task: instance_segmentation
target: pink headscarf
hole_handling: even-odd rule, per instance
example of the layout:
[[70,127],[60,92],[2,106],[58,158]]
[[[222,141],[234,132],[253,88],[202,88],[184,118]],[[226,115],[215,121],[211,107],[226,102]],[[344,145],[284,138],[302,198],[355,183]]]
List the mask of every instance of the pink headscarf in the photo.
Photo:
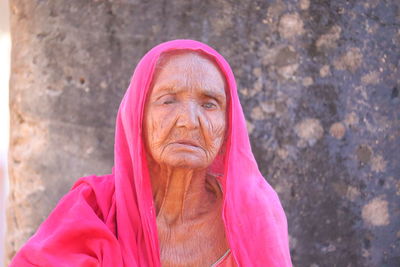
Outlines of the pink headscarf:
[[64,197],[35,234],[14,258],[11,266],[105,266],[109,267],[122,266],[128,267],[141,266],[161,266],[155,212],[150,179],[146,161],[146,154],[142,137],[142,123],[145,102],[157,61],[162,53],[173,50],[189,50],[202,52],[213,58],[226,78],[229,94],[227,142],[224,155],[220,155],[214,162],[212,170],[222,174],[220,181],[224,194],[223,212],[222,216],[225,226],[226,233],[233,257],[240,266],[286,267],[291,265],[289,250],[286,218],[277,195],[258,170],[257,164],[251,151],[245,120],[238,96],[234,76],[230,67],[223,57],[210,47],[200,42],[189,40],[175,40],[157,45],[143,57],[136,68],[128,89],[121,103],[116,122],[115,145],[115,164],[112,175],[83,177],[76,183],[71,191]]

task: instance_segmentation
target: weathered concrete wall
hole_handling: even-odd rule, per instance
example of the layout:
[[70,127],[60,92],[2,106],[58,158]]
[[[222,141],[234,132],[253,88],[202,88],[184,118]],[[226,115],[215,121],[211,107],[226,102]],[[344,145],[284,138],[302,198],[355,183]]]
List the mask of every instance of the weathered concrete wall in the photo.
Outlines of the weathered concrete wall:
[[8,256],[12,255],[31,234],[77,178],[90,173],[109,173],[113,159],[113,133],[116,111],[136,63],[147,50],[166,39],[191,38],[206,42],[222,53],[232,65],[237,78],[242,103],[247,117],[255,154],[263,173],[279,193],[288,214],[292,256],[295,266],[400,266],[400,100],[399,96],[400,24],[400,1],[358,0],[238,1],[192,1],[78,0],[61,1],[13,0],[11,4],[13,44],[11,88],[11,108],[12,120],[10,165],[12,192],[9,213]]
[[7,157],[8,153],[9,129],[9,112],[8,108],[9,90],[10,56],[11,48],[9,9],[9,5],[7,1],[0,1],[0,74],[0,130],[1,128],[0,135],[0,265],[1,267],[5,260],[5,232],[6,228],[5,224],[6,220],[6,206],[8,187],[8,161]]

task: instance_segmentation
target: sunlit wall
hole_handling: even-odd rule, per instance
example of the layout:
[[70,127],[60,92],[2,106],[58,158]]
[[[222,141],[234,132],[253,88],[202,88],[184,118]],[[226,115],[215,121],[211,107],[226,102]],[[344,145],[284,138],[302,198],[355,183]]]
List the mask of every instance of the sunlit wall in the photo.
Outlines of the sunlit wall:
[[7,155],[9,135],[9,113],[8,104],[9,82],[10,58],[10,51],[11,45],[9,29],[9,14],[8,1],[0,1],[0,266],[2,266],[4,261],[4,248],[5,232],[6,228],[5,221],[5,214],[6,198],[8,186],[7,167]]

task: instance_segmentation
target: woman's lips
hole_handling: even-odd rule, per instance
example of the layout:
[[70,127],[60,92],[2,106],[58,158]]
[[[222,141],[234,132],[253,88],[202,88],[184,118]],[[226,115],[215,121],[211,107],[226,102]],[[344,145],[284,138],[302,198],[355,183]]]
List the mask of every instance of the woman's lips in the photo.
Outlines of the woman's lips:
[[176,144],[186,145],[188,146],[199,147],[199,145],[195,142],[191,140],[180,140],[173,142]]

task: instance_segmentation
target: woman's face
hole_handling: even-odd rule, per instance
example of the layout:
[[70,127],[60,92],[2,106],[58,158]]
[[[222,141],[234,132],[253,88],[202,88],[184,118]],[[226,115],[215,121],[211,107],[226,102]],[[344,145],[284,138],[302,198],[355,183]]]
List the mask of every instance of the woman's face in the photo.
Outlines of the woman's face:
[[215,64],[207,58],[195,53],[186,52],[167,56],[166,60],[156,69],[152,87],[146,103],[144,122],[144,133],[147,150],[156,163],[173,167],[197,169],[202,169],[207,167],[211,164],[218,153],[224,141],[226,125],[226,109],[227,103],[225,91],[225,82],[224,78]]

